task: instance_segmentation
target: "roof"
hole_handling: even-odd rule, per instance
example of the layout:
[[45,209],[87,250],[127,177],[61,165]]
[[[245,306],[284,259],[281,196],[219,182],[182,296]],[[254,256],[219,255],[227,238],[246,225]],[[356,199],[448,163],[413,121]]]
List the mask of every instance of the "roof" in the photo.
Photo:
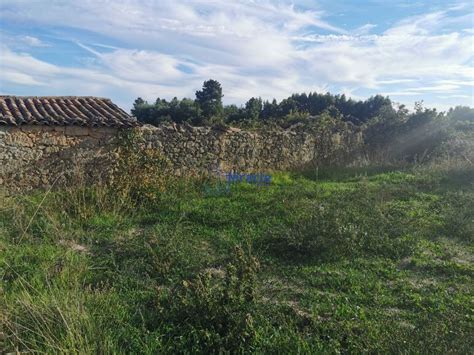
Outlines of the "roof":
[[123,128],[137,126],[138,124],[137,120],[106,98],[71,96],[51,96],[47,97],[25,96],[0,96],[0,125],[18,126],[25,125],[72,126],[99,127],[112,127]]

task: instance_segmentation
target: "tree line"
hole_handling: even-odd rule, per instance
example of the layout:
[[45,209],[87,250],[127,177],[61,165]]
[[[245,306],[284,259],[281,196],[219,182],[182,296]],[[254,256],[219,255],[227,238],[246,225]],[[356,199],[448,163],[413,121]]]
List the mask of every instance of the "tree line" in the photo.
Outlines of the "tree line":
[[343,95],[324,94],[315,92],[295,94],[278,102],[274,99],[269,101],[254,97],[250,98],[243,106],[231,105],[223,105],[222,100],[223,96],[222,87],[218,81],[210,79],[204,82],[201,90],[196,91],[195,99],[185,98],[181,99],[175,98],[169,101],[158,97],[154,103],[149,103],[141,98],[136,99],[131,112],[140,122],[155,125],[165,122],[186,123],[199,126],[227,125],[249,127],[273,123],[283,127],[287,127],[293,124],[317,121],[319,117],[328,116],[359,126],[370,122],[383,120],[390,120],[392,124],[399,122],[409,123],[409,126],[417,126],[421,122],[446,118],[459,121],[474,121],[474,109],[460,106],[451,109],[447,112],[438,112],[434,109],[423,108],[422,103],[416,103],[414,112],[410,112],[403,104],[396,107],[389,97],[377,95],[365,100],[354,100]]

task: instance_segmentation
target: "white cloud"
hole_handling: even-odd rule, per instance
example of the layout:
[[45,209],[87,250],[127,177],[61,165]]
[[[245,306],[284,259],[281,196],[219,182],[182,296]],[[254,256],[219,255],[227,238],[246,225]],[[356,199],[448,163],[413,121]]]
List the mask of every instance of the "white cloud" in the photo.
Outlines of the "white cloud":
[[[331,35],[323,36],[311,36],[310,40],[316,40],[318,44],[300,53],[310,65],[310,70],[314,77],[334,83],[350,84],[368,88],[378,89],[385,85],[404,84],[412,87],[412,92],[417,94],[420,84],[428,86],[441,79],[465,82],[472,82],[474,71],[469,62],[473,55],[472,48],[472,36],[462,35],[456,32],[444,34],[435,34],[435,29],[442,26],[442,19],[448,15],[442,11],[402,21],[380,35],[360,36]],[[454,85],[437,85],[430,90],[426,88],[422,91],[437,91],[444,90],[449,93],[459,87]]]
[[[6,46],[10,46],[15,48],[18,50],[28,50],[34,48],[41,48],[50,47],[50,44],[45,42],[39,38],[35,36],[29,35],[19,35],[11,36],[4,32],[2,27],[0,31],[0,38],[1,42],[0,45]],[[1,11],[1,6],[0,9]],[[0,17],[1,19],[1,14]]]
[[0,67],[3,73],[6,73],[10,70],[14,70],[19,69],[26,74],[33,73],[37,73],[43,75],[51,75],[59,72],[58,68],[53,65],[37,59],[26,53],[20,53],[12,51],[6,46],[0,46],[0,57],[1,55]]
[[35,79],[31,76],[27,74],[23,73],[12,70],[10,71],[5,71],[2,76],[2,79],[8,82],[16,84],[31,86],[42,85],[46,85],[46,83],[43,83]]
[[[57,2],[14,0],[3,0],[0,6],[0,20],[23,21],[44,27],[67,28],[69,33],[81,30],[98,35],[100,39],[78,43],[88,54],[88,60],[80,59],[82,67],[71,68],[42,61],[6,42],[9,47],[2,48],[0,81],[35,87],[47,83],[47,89],[57,94],[76,93],[118,97],[122,100],[129,100],[127,108],[137,95],[151,100],[157,97],[193,96],[204,80],[213,77],[223,84],[226,102],[241,103],[252,96],[280,99],[292,93],[312,90],[344,92],[355,97],[360,89],[406,97],[433,94],[466,96],[466,91],[473,86],[474,71],[472,64],[473,32],[468,30],[453,31],[448,25],[466,22],[466,12],[458,14],[459,9],[449,9],[404,19],[382,33],[375,34],[376,24],[367,24],[349,31],[327,22],[321,9],[304,10],[282,1],[258,0],[250,1],[198,0],[180,1],[139,1],[129,0],[103,1],[92,0]],[[25,34],[24,39],[31,47],[45,44],[37,37]],[[76,43],[79,37],[71,35],[71,41]],[[111,39],[112,46],[104,38]]]
[[103,54],[94,50],[87,46],[77,43],[83,48],[97,56],[101,64],[105,65],[110,71],[119,77],[127,80],[149,82],[153,82],[160,78],[160,80],[176,80],[183,77],[183,73],[178,68],[179,65],[185,63],[172,56],[159,53],[142,50],[137,50],[117,49],[112,52],[105,53]]
[[445,99],[460,98],[464,99],[466,98],[470,98],[470,96],[468,95],[438,95],[437,97],[441,99]]
[[33,47],[48,47],[49,45],[43,42],[43,41],[36,37],[30,36],[20,36],[18,39],[27,45]]
[[358,28],[353,31],[353,34],[358,36],[362,35],[366,35],[372,31],[373,29],[377,27],[377,25],[368,23]]

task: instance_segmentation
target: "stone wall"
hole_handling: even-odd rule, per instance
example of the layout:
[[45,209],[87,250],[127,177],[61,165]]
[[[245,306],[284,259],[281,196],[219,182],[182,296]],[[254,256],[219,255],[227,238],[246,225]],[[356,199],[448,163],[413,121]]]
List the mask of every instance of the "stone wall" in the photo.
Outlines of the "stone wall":
[[48,126],[28,126],[12,127],[0,126],[0,185],[22,189],[36,187],[47,186],[59,178],[67,178],[69,172],[76,166],[81,166],[94,160],[100,160],[109,155],[117,130],[108,128],[94,128],[59,126],[52,127]]
[[207,127],[194,127],[187,125],[164,125],[156,127],[146,125],[140,129],[147,147],[159,149],[172,163],[177,173],[196,172],[203,172],[218,168],[225,172],[231,170],[243,172],[270,171],[296,169],[311,164],[342,164],[350,162],[354,159],[355,148],[360,147],[362,140],[362,135],[344,127],[335,126],[325,130],[309,130],[302,126],[295,126],[285,130],[277,128],[254,131],[250,131],[233,128],[226,130],[218,130]]
[[[255,172],[294,169],[310,164],[346,164],[353,161],[362,143],[362,135],[344,125],[336,124],[324,129],[316,128],[312,130],[298,125],[286,130],[277,128],[248,131],[232,128],[225,130],[219,130],[207,127],[194,127],[187,125],[170,125],[155,127],[147,125],[136,129],[141,137],[143,146],[161,151],[170,161],[177,174],[202,173],[218,168],[224,171]],[[50,185],[58,179],[66,179],[76,169],[89,176],[106,172],[108,164],[116,157],[115,147],[119,141],[118,130],[106,128],[59,127],[37,126],[8,127],[0,127],[0,184],[22,188],[30,188]]]

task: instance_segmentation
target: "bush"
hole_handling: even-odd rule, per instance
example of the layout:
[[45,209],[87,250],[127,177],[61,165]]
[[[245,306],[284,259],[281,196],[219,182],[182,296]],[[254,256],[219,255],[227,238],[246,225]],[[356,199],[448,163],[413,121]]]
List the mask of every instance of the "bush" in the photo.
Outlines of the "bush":
[[163,192],[170,184],[172,180],[172,171],[170,163],[158,150],[144,147],[144,143],[141,131],[134,130],[123,131],[119,137],[117,153],[118,157],[112,178],[112,186],[118,194],[124,197],[129,196],[137,203],[155,202],[159,198],[159,194]]
[[[255,330],[253,326],[253,315],[256,305],[256,278],[259,267],[259,261],[249,253],[244,252],[243,248],[237,245],[231,260],[223,270],[216,269],[203,271],[193,281],[184,281],[178,289],[164,297],[160,303],[161,314],[165,317],[164,322],[170,326],[174,327],[172,337],[173,346],[174,350],[187,349],[191,352],[207,352],[218,353],[233,350],[247,348],[255,336]],[[188,334],[184,338],[182,334]]]

